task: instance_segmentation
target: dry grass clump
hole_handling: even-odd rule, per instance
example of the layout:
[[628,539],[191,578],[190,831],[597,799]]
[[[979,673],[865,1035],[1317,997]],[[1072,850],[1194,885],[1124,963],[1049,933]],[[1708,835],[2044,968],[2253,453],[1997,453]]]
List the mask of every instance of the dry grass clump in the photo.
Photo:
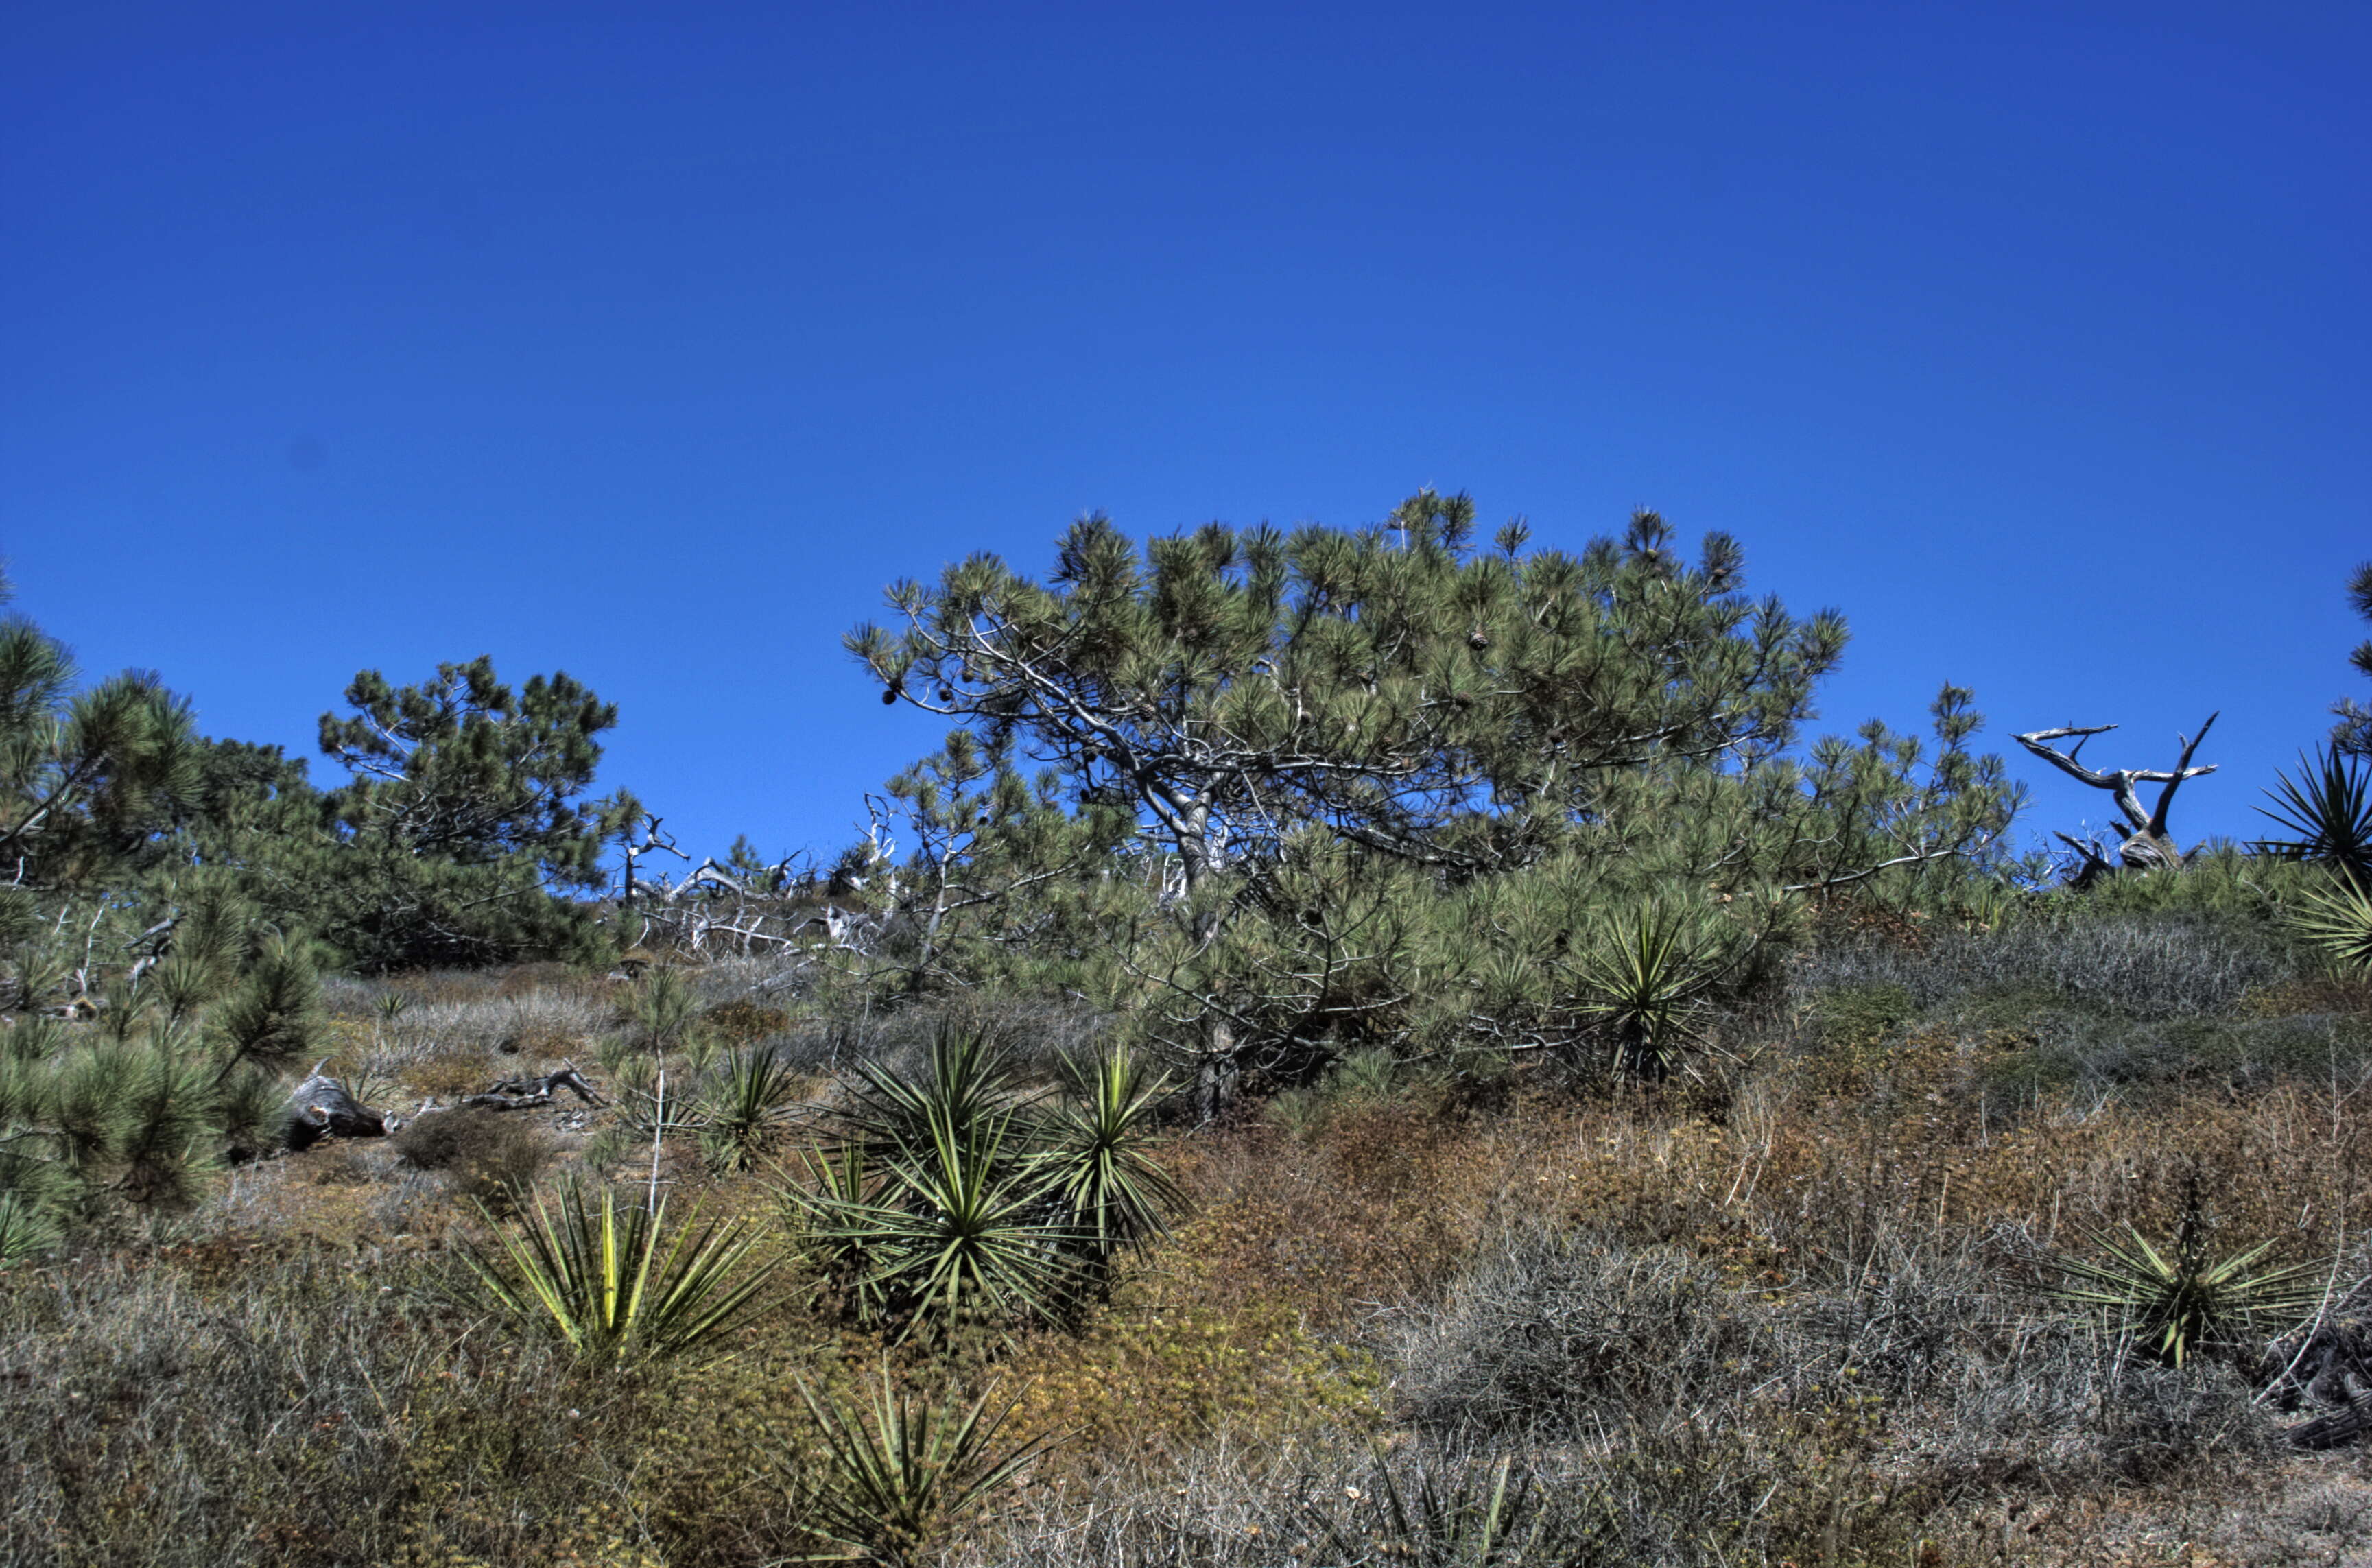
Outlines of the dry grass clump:
[[1455,1282],[1442,1301],[1410,1312],[1395,1339],[1396,1392],[1404,1414],[1423,1429],[1449,1434],[1571,1438],[1618,1424],[1647,1407],[1687,1411],[1727,1390],[1787,1376],[1773,1316],[1754,1296],[1732,1289],[1716,1270],[1673,1248],[1634,1249],[1602,1233],[1531,1224],[1506,1235]]
[[[169,1564],[620,1561],[606,1551],[622,1520],[600,1480],[603,1456],[587,1450],[562,1366],[532,1348],[471,1343],[464,1323],[439,1310],[416,1272],[381,1266],[357,1289],[350,1259],[311,1249],[272,1254],[110,1259],[59,1268],[1,1289],[0,1558],[11,1562]],[[485,1507],[492,1478],[506,1478],[501,1507]]]
[[[476,1110],[422,1117],[392,1141],[243,1167],[174,1235],[121,1235],[0,1272],[0,1562],[742,1565],[812,1555],[828,1446],[799,1390],[844,1413],[873,1408],[881,1365],[916,1407],[961,1409],[997,1384],[1017,1397],[1008,1437],[1062,1441],[968,1522],[949,1517],[923,1559],[960,1565],[1910,1564],[2169,1561],[2337,1561],[2372,1528],[2372,1459],[2284,1450],[2285,1412],[2238,1345],[2159,1367],[2103,1315],[2051,1295],[2062,1260],[2131,1225],[2161,1243],[2192,1222],[2218,1258],[2270,1242],[2264,1263],[2330,1265],[2348,1309],[2372,1213],[2372,1041],[2361,996],[2291,973],[2246,929],[2138,907],[2098,923],[1893,934],[1892,947],[1818,958],[1783,1004],[1724,1027],[1737,1059],[1661,1086],[1607,1085],[1519,1066],[1477,1088],[1363,1054],[1274,1117],[1252,1110],[1159,1147],[1189,1205],[1110,1288],[1035,1328],[909,1342],[834,1318],[819,1262],[793,1256],[768,1308],[703,1365],[576,1365],[473,1305],[449,1243],[491,1240],[462,1191],[500,1191],[563,1161],[520,1117]],[[669,1071],[669,1125],[613,1074],[600,1133],[633,1124],[638,1179],[660,1132],[659,1191],[714,1216],[779,1227],[776,1178],[699,1158],[724,1044],[744,1033],[806,1075],[864,1058],[916,1072],[952,1017],[1025,1045],[1016,1092],[1034,1092],[1055,1045],[1093,1043],[1103,1021],[1071,1006],[960,1001],[831,1016],[756,961],[680,971],[713,1056],[704,1076],[691,1039],[635,1037],[638,989],[578,977],[405,977],[340,999],[343,1051],[456,1096],[522,1066],[498,1048],[522,1019],[629,1043],[636,1072]]]
[[765,1005],[744,996],[737,997],[707,1008],[701,1016],[701,1024],[727,1045],[739,1049],[784,1034],[790,1026],[789,1014],[782,1007]]
[[2296,962],[2268,934],[2183,914],[2139,912],[2061,920],[2033,917],[1987,931],[1946,930],[1903,941],[1855,941],[1816,949],[1798,961],[1791,980],[1800,993],[1888,985],[1899,988],[1923,1011],[1964,1008],[1985,1001],[2054,1002],[2150,1019],[2210,1016],[2229,1010],[2251,991],[2295,978]]
[[420,1170],[438,1172],[455,1194],[504,1210],[531,1185],[553,1156],[551,1138],[519,1114],[471,1107],[428,1113],[414,1119],[395,1134],[392,1143],[406,1163]]

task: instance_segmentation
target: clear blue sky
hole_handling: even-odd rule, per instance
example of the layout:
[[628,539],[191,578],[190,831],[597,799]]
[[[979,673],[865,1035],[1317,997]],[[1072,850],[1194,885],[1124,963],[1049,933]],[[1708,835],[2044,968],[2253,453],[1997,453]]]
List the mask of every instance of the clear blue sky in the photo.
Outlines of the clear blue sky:
[[[1488,524],[1523,512],[1544,541],[1575,545],[1645,505],[1743,539],[1753,588],[1844,610],[1856,634],[1824,721],[1915,723],[1941,679],[1972,684],[2003,747],[2012,727],[2119,722],[2097,755],[2160,766],[2210,709],[2224,710],[2177,831],[2251,833],[2259,790],[2354,690],[2343,575],[2372,552],[2372,7],[2014,5],[1164,7],[1117,6],[10,6],[0,64],[0,540],[29,610],[92,669],[151,666],[195,698],[209,732],[311,749],[314,721],[362,666],[403,681],[485,650],[510,678],[563,667],[623,706],[603,779],[634,786],[701,851],[745,830],[767,849],[845,842],[866,790],[937,741],[932,720],[885,707],[837,645],[890,581],[985,547],[1041,568],[1063,525],[1092,507],[1143,533],[1220,520],[1365,524],[1421,484],[1471,490]],[[2106,801],[2018,758],[2038,796],[2028,830],[2101,819]]]

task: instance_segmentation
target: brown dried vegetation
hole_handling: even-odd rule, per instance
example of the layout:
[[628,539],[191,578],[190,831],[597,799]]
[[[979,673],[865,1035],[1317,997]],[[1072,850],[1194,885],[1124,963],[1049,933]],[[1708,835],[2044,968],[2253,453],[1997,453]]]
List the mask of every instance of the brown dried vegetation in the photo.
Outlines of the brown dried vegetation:
[[[2372,1470],[2359,1455],[2289,1453],[2257,1366],[2222,1352],[2178,1372],[2128,1353],[2107,1325],[2051,1298],[2052,1260],[2125,1224],[2164,1238],[2192,1214],[2224,1251],[2272,1238],[2278,1262],[2320,1262],[2342,1292],[2366,1272],[2362,1238],[2372,1221],[2372,1023],[2361,988],[2258,969],[2147,1016],[2100,1011],[2085,976],[2214,954],[2189,937],[2116,936],[2083,953],[1961,954],[1911,931],[1803,977],[1783,1003],[1724,1026],[1741,1060],[1657,1088],[1575,1083],[1548,1064],[1477,1084],[1404,1074],[1173,1136],[1162,1156],[1192,1203],[1169,1234],[1069,1323],[926,1350],[847,1327],[799,1260],[725,1358],[600,1376],[494,1319],[462,1285],[453,1251],[484,1222],[465,1198],[518,1183],[575,1145],[551,1112],[448,1113],[413,1121],[391,1148],[333,1144],[242,1171],[197,1215],[0,1272],[0,1561],[85,1563],[717,1564],[775,1562],[824,1549],[803,1527],[827,1462],[799,1387],[855,1407],[885,1355],[907,1387],[977,1394],[996,1379],[1019,1395],[1012,1432],[1063,1439],[990,1509],[951,1525],[933,1549],[950,1563],[1882,1563],[2358,1562],[2372,1540]],[[412,981],[413,1006],[374,1040],[360,993],[342,1023],[351,1052],[375,1050],[403,1098],[459,1090],[525,1014],[573,1039],[626,1026],[605,987],[558,975]],[[772,1176],[712,1177],[683,1130],[662,1139],[658,1179],[683,1207],[779,1222]],[[718,1032],[899,1051],[911,1022],[863,1039],[830,1020],[710,1005]],[[650,1180],[648,1128],[621,1174]],[[1937,951],[1978,978],[1936,981]]]

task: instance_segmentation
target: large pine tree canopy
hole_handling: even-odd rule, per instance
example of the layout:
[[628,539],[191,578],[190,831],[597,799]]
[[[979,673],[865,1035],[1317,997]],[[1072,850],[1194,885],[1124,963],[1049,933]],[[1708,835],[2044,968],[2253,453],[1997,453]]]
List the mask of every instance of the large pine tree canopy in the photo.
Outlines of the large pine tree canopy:
[[[1843,656],[1843,620],[1746,596],[1740,546],[1715,533],[1686,562],[1666,521],[1647,512],[1577,553],[1533,548],[1520,522],[1478,547],[1471,500],[1425,491],[1367,530],[1208,528],[1136,543],[1101,516],[1074,525],[1042,580],[982,554],[888,592],[899,625],[861,624],[846,641],[886,695],[957,724],[945,749],[892,783],[920,846],[906,895],[917,915],[913,982],[1042,984],[1098,999],[1215,1082],[1253,1068],[1292,1075],[1357,1038],[1428,1050],[1567,1045],[1605,1017],[1591,953],[1646,943],[1693,992],[1741,974],[1787,925],[1795,896],[1988,862],[2019,802],[1996,759],[1967,749],[1980,723],[1965,690],[1944,687],[1926,739],[1871,725],[1803,745],[1818,682]],[[1643,1032],[1631,1047],[1639,1063],[1664,1060]]]
[[1621,540],[1597,540],[1579,554],[1532,550],[1519,523],[1478,551],[1471,499],[1423,492],[1371,530],[1207,528],[1135,545],[1103,517],[1083,519],[1060,540],[1054,571],[1038,583],[983,555],[950,567],[936,586],[900,582],[888,596],[903,627],[860,626],[847,642],[893,697],[964,724],[992,750],[1013,748],[1055,771],[1074,802],[1125,802],[1180,859],[1190,882],[1312,825],[1379,854],[1462,876],[1512,867],[1626,834],[1652,816],[1697,815],[1726,796],[1736,832],[1796,818],[1806,829],[1788,848],[1727,863],[1768,877],[1824,881],[1982,850],[2016,805],[1995,762],[1963,750],[1976,725],[1965,692],[1948,688],[1938,705],[1936,750],[1868,726],[1856,745],[1824,741],[1799,761],[1786,758],[1847,638],[1839,614],[1792,615],[1775,599],[1744,596],[1742,551],[1727,535],[1708,535],[1691,566],[1659,516],[1638,513]]

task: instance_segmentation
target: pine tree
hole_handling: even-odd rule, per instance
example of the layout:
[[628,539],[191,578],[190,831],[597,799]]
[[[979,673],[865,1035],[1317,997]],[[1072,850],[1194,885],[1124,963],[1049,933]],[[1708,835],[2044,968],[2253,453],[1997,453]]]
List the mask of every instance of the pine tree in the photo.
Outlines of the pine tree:
[[1760,821],[1812,812],[1819,830],[1758,868],[1831,884],[1878,866],[1949,858],[1986,841],[2008,801],[1997,770],[1962,749],[1974,722],[1965,692],[1947,691],[1934,774],[1916,743],[1866,726],[1861,746],[1824,741],[1803,764],[1787,761],[1820,678],[1836,667],[1847,633],[1833,610],[1803,619],[1741,595],[1742,552],[1726,535],[1708,536],[1695,567],[1681,564],[1662,518],[1642,512],[1621,541],[1599,540],[1580,554],[1524,551],[1528,531],[1511,524],[1490,553],[1472,549],[1472,503],[1424,492],[1395,511],[1389,527],[1360,531],[1206,528],[1135,546],[1100,517],[1075,526],[1043,585],[981,555],[948,569],[938,585],[896,584],[889,600],[907,622],[901,633],[862,625],[847,644],[885,685],[885,697],[968,723],[990,749],[1007,749],[1052,768],[1068,801],[1122,806],[1179,860],[1188,895],[1227,865],[1262,858],[1296,829],[1310,825],[1389,857],[1460,876],[1522,866],[1662,811],[1656,799],[1710,777],[1741,783],[1735,808]]
[[[1104,956],[1104,984],[1062,983],[1122,1007],[1189,1060],[1213,1098],[1241,1071],[1306,1072],[1348,1037],[1413,1038],[1453,1017],[1474,1023],[1472,988],[1520,963],[1552,978],[1533,949],[1447,913],[1464,897],[1512,899],[1556,951],[1645,907],[1718,910],[1749,949],[1785,921],[1773,900],[1925,873],[1990,853],[2019,801],[1997,762],[1967,748],[1980,723],[1966,691],[1948,686],[1935,706],[1933,745],[1878,726],[1801,746],[1817,681],[1837,666],[1847,633],[1833,610],[1801,618],[1742,594],[1743,552],[1727,535],[1708,535],[1690,565],[1655,513],[1576,554],[1533,549],[1520,522],[1479,550],[1471,501],[1424,491],[1368,530],[1207,528],[1136,545],[1099,516],[1074,526],[1042,583],[982,555],[889,592],[903,627],[858,626],[847,644],[897,701],[959,721],[974,737],[901,781],[918,825],[962,807],[994,771],[1044,766],[1043,808],[1110,814],[1096,885],[1073,900],[1103,934],[1068,946]],[[1527,986],[1521,1005],[1572,1019],[1590,1011],[1578,981]],[[1737,946],[1701,932],[1688,916],[1689,961]],[[976,853],[950,837],[949,865]]]
[[[102,882],[145,854],[190,807],[199,787],[201,750],[186,701],[170,692],[154,672],[131,671],[77,691],[75,661],[63,645],[19,614],[0,620],[0,883],[15,889],[57,889]],[[0,604],[14,598],[4,575],[0,576]]]
[[564,673],[532,677],[517,691],[498,679],[489,657],[440,666],[433,680],[395,689],[378,671],[360,672],[345,692],[351,716],[322,715],[321,749],[349,772],[349,782],[324,796],[323,810],[335,833],[337,852],[321,858],[321,933],[360,967],[374,969],[493,962],[586,952],[593,939],[589,912],[562,896],[602,886],[601,854],[643,811],[626,791],[586,801],[602,751],[595,738],[616,725],[617,709]]
[[[2372,756],[2372,710],[2349,698],[2342,698],[2332,710],[2338,720],[2331,736],[2332,749],[2351,756]],[[2350,578],[2347,590],[2350,603],[2359,618],[2372,623],[2372,561],[2358,565]],[[2372,678],[2372,640],[2366,640],[2351,652],[2349,664],[2360,674]]]

